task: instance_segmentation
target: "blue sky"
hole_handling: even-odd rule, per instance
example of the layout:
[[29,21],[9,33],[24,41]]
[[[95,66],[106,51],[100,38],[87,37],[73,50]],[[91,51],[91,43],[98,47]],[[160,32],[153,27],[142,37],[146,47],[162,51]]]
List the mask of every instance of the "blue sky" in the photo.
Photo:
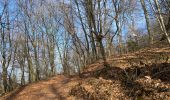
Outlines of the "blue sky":
[[[132,16],[134,16],[135,24],[136,28],[139,29],[144,29],[143,32],[146,32],[146,27],[145,18],[141,7],[140,4],[138,9],[140,10],[135,11],[134,15]],[[15,0],[9,0],[10,2],[9,6],[10,12],[11,19],[12,17],[13,19],[15,15],[16,15],[14,11],[15,11],[16,7],[15,4]],[[128,27],[123,28],[123,32],[122,30],[123,35],[123,39],[125,40],[125,36],[126,36],[128,31]],[[56,57],[56,61],[58,62],[56,66],[57,68],[57,70],[61,70],[61,64],[59,64],[59,60],[58,59],[60,58]],[[3,9],[1,4],[0,7],[0,15],[2,13],[2,9]],[[17,72],[16,70],[18,77],[20,74],[20,70],[19,70]],[[112,28],[115,29],[114,26],[114,24]],[[0,65],[0,71],[1,69],[1,63]],[[56,49],[56,53],[57,55],[57,51]]]

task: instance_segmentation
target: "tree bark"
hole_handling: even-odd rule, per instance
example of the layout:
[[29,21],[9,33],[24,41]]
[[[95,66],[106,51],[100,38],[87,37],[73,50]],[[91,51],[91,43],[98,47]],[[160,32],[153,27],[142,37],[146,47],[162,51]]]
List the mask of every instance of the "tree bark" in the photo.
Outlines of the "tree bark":
[[151,33],[150,28],[149,16],[148,12],[146,8],[146,5],[144,0],[140,0],[144,13],[147,27],[148,34],[149,36],[149,42],[151,46],[153,43],[153,37]]

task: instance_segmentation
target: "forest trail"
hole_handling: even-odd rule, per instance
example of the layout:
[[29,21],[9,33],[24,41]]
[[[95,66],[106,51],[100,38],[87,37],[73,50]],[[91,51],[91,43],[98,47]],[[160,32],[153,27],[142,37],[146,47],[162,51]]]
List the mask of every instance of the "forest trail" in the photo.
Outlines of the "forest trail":
[[69,77],[62,75],[57,75],[54,77],[47,80],[43,80],[36,83],[29,84],[1,97],[0,100],[116,100],[122,99],[124,100],[139,99],[144,100],[142,99],[170,100],[170,69],[169,71],[170,65],[170,47],[162,47],[160,48],[148,48],[142,49],[134,53],[125,54],[120,56],[112,56],[107,59],[107,61],[111,67],[108,69],[104,68],[102,60],[97,61],[94,63],[86,67],[86,68],[81,75],[81,78],[77,75]]
[[0,100],[170,100],[170,0],[0,0]]
[[33,83],[26,86],[22,87],[10,94],[7,95],[9,96],[3,96],[5,97],[1,98],[0,99],[7,100],[74,100],[74,97],[69,96],[69,91],[71,87],[78,83],[78,78],[69,78],[63,75],[58,75],[50,79],[45,81],[41,81],[37,83]]

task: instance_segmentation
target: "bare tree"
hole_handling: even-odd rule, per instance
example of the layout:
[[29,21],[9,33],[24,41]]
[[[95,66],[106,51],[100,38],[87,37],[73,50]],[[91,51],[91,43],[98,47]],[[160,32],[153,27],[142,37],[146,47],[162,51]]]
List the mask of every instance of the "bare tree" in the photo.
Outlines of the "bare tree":
[[153,43],[153,37],[151,33],[150,26],[149,15],[147,10],[146,5],[144,0],[140,0],[144,13],[147,27],[147,29],[149,37],[149,42],[151,46]]
[[[153,11],[154,11],[156,18],[158,21],[161,28],[162,33],[163,31],[163,36],[164,34],[166,38],[169,44],[170,44],[170,38],[166,29],[163,17],[162,18],[160,6],[158,2],[158,0],[154,0],[154,4],[155,5],[152,4],[151,0],[149,0],[149,2],[151,6]],[[156,6],[154,9],[154,5]]]

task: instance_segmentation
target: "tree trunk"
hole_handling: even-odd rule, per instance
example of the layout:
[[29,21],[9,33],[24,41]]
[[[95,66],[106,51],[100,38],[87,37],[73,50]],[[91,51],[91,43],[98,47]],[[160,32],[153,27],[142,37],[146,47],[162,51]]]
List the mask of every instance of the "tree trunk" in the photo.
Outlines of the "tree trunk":
[[100,44],[100,50],[102,57],[104,66],[107,68],[109,68],[110,67],[106,60],[105,50],[102,42],[102,38],[99,42]]
[[20,65],[22,70],[21,81],[21,85],[25,85],[25,73],[24,62],[26,61],[22,62],[21,60]]
[[163,33],[166,37],[167,41],[169,44],[170,46],[170,37],[166,29],[163,18],[161,14],[160,6],[159,5],[158,0],[154,0],[155,4],[158,14],[157,19],[161,27],[161,29]]
[[35,80],[38,81],[40,80],[40,75],[39,62],[38,60],[36,47],[34,45],[34,54],[35,58],[34,56],[35,60],[36,70],[36,75]]
[[148,12],[146,8],[146,5],[144,0],[140,0],[144,13],[147,27],[148,34],[149,36],[149,42],[151,46],[153,43],[153,37],[151,33],[150,28],[149,16]]
[[7,77],[7,70],[4,66],[4,62],[3,64],[2,67],[3,65],[3,70],[2,74],[3,82],[4,91],[5,93],[8,92],[8,88]]

